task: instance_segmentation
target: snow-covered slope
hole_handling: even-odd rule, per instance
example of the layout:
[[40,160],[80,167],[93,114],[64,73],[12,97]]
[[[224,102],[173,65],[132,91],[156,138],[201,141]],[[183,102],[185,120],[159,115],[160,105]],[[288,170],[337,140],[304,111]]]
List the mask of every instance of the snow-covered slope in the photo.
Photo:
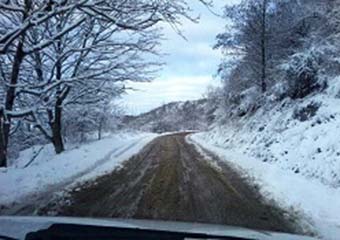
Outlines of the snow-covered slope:
[[[23,151],[18,159],[14,162],[12,166],[5,169],[0,169],[0,206],[7,206],[16,202],[24,201],[26,197],[34,194],[38,194],[45,191],[53,189],[57,191],[63,190],[66,186],[95,178],[111,171],[120,165],[123,161],[128,159],[133,155],[137,153],[149,142],[157,136],[156,134],[142,133],[119,133],[101,140],[86,144],[76,148],[70,149],[59,155],[55,154],[51,145],[47,145],[42,148],[38,146]],[[29,166],[25,167],[38,152],[39,154]]]
[[124,127],[136,129],[144,131],[158,132],[158,133],[175,131],[188,130],[203,130],[207,129],[208,125],[211,124],[214,119],[214,114],[215,108],[209,105],[205,99],[201,99],[203,100],[180,102],[174,102],[167,104],[143,114],[136,116],[126,116],[123,122]]
[[312,221],[319,232],[328,239],[337,239],[340,235],[340,110],[340,77],[328,83],[330,87],[323,93],[317,93],[301,100],[291,100],[287,99],[281,102],[270,102],[252,114],[227,120],[223,126],[216,124],[209,131],[197,134],[192,138],[203,146],[217,153],[226,160],[245,171],[245,173],[258,180],[263,187],[262,191],[268,196],[275,199],[287,207],[292,207],[304,213]]

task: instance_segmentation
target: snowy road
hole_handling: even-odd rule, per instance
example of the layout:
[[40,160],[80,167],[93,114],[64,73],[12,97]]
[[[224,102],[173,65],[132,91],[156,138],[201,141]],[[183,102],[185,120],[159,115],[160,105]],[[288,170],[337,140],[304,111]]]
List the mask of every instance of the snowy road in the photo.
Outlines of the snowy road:
[[74,189],[67,200],[53,202],[39,210],[39,214],[56,213],[60,215],[73,216],[135,218],[167,220],[177,220],[195,222],[215,223],[242,226],[257,229],[280,231],[293,233],[298,232],[294,218],[282,210],[264,201],[257,191],[256,187],[251,185],[228,166],[209,153],[199,153],[194,146],[185,140],[186,133],[159,137],[147,145],[141,152],[125,162],[122,168],[116,170],[110,174],[99,178],[90,184],[85,184]]

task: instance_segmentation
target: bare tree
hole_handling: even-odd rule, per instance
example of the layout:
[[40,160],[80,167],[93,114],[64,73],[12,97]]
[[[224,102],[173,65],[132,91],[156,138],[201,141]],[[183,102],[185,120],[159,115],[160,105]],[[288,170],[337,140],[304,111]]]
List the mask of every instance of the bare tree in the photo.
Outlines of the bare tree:
[[338,41],[338,22],[339,10],[337,6],[338,0],[326,0],[321,2],[316,0],[288,0],[284,1],[272,0],[243,0],[238,5],[226,7],[225,16],[228,20],[227,28],[225,32],[218,35],[216,47],[223,50],[224,57],[220,66],[218,74],[224,80],[224,100],[222,104],[227,105],[228,111],[231,115],[243,108],[244,109],[236,114],[243,117],[247,112],[256,110],[267,101],[267,96],[275,96],[275,99],[282,99],[286,97],[295,98],[302,98],[315,91],[324,89],[327,85],[326,81],[329,76],[338,74],[340,69],[336,60],[339,52]]
[[[43,133],[54,145],[57,153],[63,152],[64,148],[61,134],[63,110],[64,106],[74,104],[88,104],[99,101],[105,96],[119,94],[115,83],[130,80],[139,81],[148,79],[150,62],[144,62],[145,56],[150,53],[155,55],[158,36],[154,29],[161,22],[166,22],[176,29],[182,17],[196,21],[191,16],[188,2],[183,0],[151,1],[138,0],[124,1],[93,0],[39,1],[26,0],[22,1],[15,0],[11,1],[0,1],[0,33],[1,83],[5,100],[4,104],[0,108],[0,166],[6,166],[8,142],[13,119],[21,119],[29,122]],[[208,1],[198,0],[204,4],[210,5]],[[12,65],[11,69],[6,68],[8,63]],[[29,77],[26,73],[32,73],[34,77]]]
[[258,85],[262,92],[265,93],[267,89],[268,81],[268,69],[270,66],[269,62],[270,58],[268,50],[269,46],[270,37],[268,19],[270,2],[267,0],[256,1],[250,0],[246,0],[235,6],[227,6],[225,12],[225,17],[231,20],[231,24],[228,25],[226,33],[218,34],[216,48],[225,49],[227,54],[236,54],[239,56],[239,60],[244,65],[244,69],[248,70],[253,82]]

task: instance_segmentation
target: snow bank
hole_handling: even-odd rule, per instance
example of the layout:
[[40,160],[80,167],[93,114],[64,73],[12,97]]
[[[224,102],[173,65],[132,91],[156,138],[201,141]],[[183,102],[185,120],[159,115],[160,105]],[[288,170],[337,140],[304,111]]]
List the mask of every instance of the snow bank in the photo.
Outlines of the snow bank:
[[[51,145],[41,146],[37,146],[24,151],[21,153],[19,158],[9,168],[0,170],[0,205],[7,205],[24,200],[26,196],[33,194],[37,194],[52,188],[59,190],[68,185],[98,177],[115,169],[123,161],[129,158],[140,151],[143,147],[157,136],[156,134],[142,133],[120,133],[99,141],[95,141],[66,151],[58,155],[54,154],[53,149]],[[33,162],[27,168],[23,167],[39,152],[40,152]]]
[[192,139],[242,170],[257,181],[262,187],[263,194],[278,201],[285,207],[297,209],[304,213],[311,221],[320,234],[327,239],[339,239],[340,233],[340,123],[339,97],[340,77],[329,83],[331,87],[324,93],[315,95],[298,102],[287,100],[279,104],[275,103],[264,107],[251,116],[240,118],[234,121],[230,121],[224,126],[216,126],[209,131],[193,135]]

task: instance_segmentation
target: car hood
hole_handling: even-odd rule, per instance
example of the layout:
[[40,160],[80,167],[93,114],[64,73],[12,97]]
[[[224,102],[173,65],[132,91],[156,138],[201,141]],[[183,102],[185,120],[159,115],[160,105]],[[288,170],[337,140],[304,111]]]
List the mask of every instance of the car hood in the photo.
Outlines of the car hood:
[[4,216],[0,218],[0,235],[20,239],[25,239],[26,234],[46,229],[55,224],[72,224],[90,226],[94,226],[118,228],[140,230],[144,230],[163,231],[180,233],[205,234],[209,236],[228,237],[235,237],[248,239],[271,240],[309,240],[316,239],[311,237],[272,232],[255,230],[244,228],[229,226],[208,224],[179,222],[159,221],[142,220],[122,219],[104,219],[82,218],[56,217],[20,217]]

